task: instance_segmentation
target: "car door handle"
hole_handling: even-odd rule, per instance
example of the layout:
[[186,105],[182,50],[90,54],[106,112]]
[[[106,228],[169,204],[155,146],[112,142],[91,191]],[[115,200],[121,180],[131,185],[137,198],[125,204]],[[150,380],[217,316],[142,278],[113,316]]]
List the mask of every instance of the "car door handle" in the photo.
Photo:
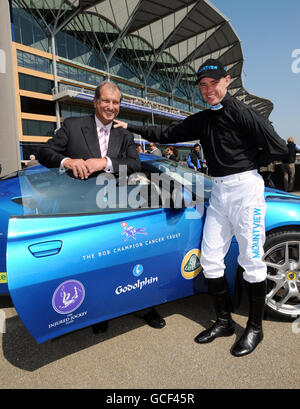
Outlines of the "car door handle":
[[28,246],[30,253],[31,251],[32,255],[38,258],[40,257],[44,257],[54,255],[59,253],[62,247],[62,241],[60,240],[54,240],[56,241],[51,241],[38,243]]

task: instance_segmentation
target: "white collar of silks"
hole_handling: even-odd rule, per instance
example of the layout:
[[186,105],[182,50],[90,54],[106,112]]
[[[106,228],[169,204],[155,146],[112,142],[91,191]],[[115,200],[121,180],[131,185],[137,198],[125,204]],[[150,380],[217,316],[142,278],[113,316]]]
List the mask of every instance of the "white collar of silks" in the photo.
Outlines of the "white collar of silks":
[[224,107],[223,106],[220,102],[219,104],[218,104],[214,106],[210,106],[210,109],[214,111],[219,110]]

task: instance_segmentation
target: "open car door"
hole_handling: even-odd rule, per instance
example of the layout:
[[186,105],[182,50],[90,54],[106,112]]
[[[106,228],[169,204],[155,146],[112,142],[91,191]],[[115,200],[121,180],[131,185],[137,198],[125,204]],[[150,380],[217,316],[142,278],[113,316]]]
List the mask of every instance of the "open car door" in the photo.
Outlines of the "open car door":
[[[197,207],[167,208],[161,205],[156,208],[146,205],[137,210],[124,206],[125,191],[116,195],[118,205],[123,200],[122,206],[99,208],[99,200],[104,204],[109,202],[110,189],[103,193],[95,180],[80,181],[49,172],[27,174],[20,183],[23,187],[19,202],[24,208],[24,215],[10,218],[8,232],[7,255],[7,274],[9,291],[15,307],[24,324],[33,337],[40,343],[86,326],[145,308],[190,295],[207,288],[201,270],[199,250],[202,232],[202,213]],[[127,187],[127,198],[132,197],[135,186]]]

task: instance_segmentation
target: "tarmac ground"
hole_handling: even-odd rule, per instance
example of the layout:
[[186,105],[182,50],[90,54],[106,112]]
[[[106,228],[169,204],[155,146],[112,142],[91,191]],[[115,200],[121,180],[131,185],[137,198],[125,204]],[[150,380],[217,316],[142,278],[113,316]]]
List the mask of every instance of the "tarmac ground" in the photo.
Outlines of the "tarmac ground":
[[242,303],[237,312],[232,315],[236,325],[236,333],[230,337],[217,339],[210,344],[202,345],[197,344],[192,340],[199,332],[211,324],[215,317],[210,297],[205,293],[158,306],[158,310],[166,320],[167,325],[159,330],[151,328],[139,318],[132,314],[111,320],[107,332],[95,335],[89,327],[38,345],[28,332],[14,309],[9,297],[1,297],[0,308],[6,313],[6,332],[0,335],[0,343],[2,351],[0,358],[0,381],[2,389],[102,389],[106,390],[123,389],[190,389],[194,390],[207,389],[298,389],[300,385],[299,353],[300,349],[300,320],[292,322],[270,319],[264,320],[264,339],[252,354],[239,358],[233,357],[230,353],[230,348],[242,332],[247,320],[247,298],[243,298]]

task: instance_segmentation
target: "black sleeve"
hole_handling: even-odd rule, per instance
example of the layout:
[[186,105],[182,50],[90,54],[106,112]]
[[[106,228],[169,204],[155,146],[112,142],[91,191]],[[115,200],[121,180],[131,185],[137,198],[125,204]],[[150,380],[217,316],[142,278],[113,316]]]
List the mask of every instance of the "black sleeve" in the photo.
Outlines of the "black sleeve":
[[288,153],[286,142],[277,134],[269,120],[253,109],[249,109],[243,113],[242,118],[242,125],[248,130],[249,136],[255,139],[257,146],[261,149],[262,153],[262,157],[264,157],[266,162],[270,163],[269,162],[277,160],[286,160]]
[[197,139],[198,140],[200,139],[200,135],[201,121],[199,113],[198,114],[192,115],[181,121],[174,122],[167,126],[160,125],[147,127],[132,125],[128,125],[128,130],[133,133],[139,134],[145,139],[152,142],[157,142],[161,144],[180,142],[185,142]]
[[69,131],[68,128],[68,120],[66,119],[63,123],[61,127],[57,132],[54,137],[50,139],[39,149],[37,157],[38,161],[43,165],[49,168],[58,168],[61,162],[66,156],[65,154],[67,150],[68,138]]

